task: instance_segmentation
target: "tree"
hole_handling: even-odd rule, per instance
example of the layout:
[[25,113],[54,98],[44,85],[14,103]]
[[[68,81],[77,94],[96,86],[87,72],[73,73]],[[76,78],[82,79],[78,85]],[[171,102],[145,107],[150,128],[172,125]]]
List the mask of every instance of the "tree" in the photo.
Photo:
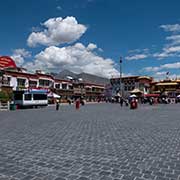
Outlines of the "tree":
[[12,93],[9,93],[5,91],[0,91],[0,101],[5,102],[6,102],[12,99]]

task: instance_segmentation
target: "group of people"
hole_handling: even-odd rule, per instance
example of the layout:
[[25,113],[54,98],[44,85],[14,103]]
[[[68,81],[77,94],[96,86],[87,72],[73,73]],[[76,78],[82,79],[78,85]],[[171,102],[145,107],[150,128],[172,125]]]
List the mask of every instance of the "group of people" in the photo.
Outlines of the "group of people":
[[138,100],[135,98],[123,99],[121,96],[120,101],[120,105],[122,108],[124,103],[126,105],[124,106],[129,106],[130,104],[130,109],[136,109],[138,106]]
[[[82,98],[77,98],[75,101],[76,109],[78,109],[80,105],[83,106],[85,105],[85,100]],[[60,100],[58,98],[56,101],[56,109],[58,112],[60,104]],[[71,99],[68,99],[67,101],[70,106],[73,102]]]
[[116,98],[118,97],[113,97],[105,100],[107,101],[105,102],[116,103],[120,104],[121,107],[123,107],[123,105],[128,106],[130,105],[131,106],[133,102],[142,104],[147,104],[151,105],[156,104],[167,104],[176,103],[180,102],[180,97],[179,99],[177,98],[161,97],[143,97],[139,98],[135,97],[131,98],[132,97],[126,98],[121,98],[123,97]]
[[[139,101],[142,104],[146,104],[148,103],[149,105],[158,104],[168,104],[173,102],[172,99],[166,97],[156,98],[152,97],[144,98],[140,98],[138,101],[138,98],[127,98],[129,99],[123,98],[121,97],[117,99],[113,97],[110,99],[111,98],[106,98],[105,101],[108,102],[115,103],[119,103],[122,108],[124,106],[122,105],[129,106],[130,104],[130,108],[133,109],[137,108],[137,105]],[[77,99],[73,101],[70,99],[67,100],[70,106],[73,102],[75,102],[76,108],[81,105],[82,106],[86,105],[85,104],[85,100],[82,98],[77,98]],[[58,100],[56,100],[56,110],[59,110],[60,101]],[[176,103],[180,102],[180,98],[178,99],[174,99],[174,103]],[[132,108],[133,105],[136,108]]]
[[150,98],[145,98],[141,100],[141,103],[144,104],[149,103],[150,105],[157,104],[165,104],[178,103],[178,98],[176,98],[162,97],[156,98],[152,97],[148,97]]

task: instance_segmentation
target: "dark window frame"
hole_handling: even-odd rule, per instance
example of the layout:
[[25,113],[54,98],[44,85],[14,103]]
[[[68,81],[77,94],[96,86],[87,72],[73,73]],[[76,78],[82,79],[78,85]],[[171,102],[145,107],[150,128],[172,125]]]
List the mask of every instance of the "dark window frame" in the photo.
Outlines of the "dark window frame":
[[47,95],[45,94],[33,94],[33,100],[47,100]]
[[24,100],[29,101],[33,100],[32,99],[32,94],[24,94]]

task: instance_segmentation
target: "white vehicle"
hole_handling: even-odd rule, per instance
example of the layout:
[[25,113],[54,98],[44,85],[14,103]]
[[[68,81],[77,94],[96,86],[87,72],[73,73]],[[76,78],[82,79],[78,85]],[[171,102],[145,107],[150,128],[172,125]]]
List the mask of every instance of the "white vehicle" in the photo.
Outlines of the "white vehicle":
[[22,108],[25,107],[37,107],[35,108],[42,106],[47,106],[48,104],[47,93],[45,91],[39,90],[35,90],[37,91],[14,91],[14,99],[13,97],[14,101],[14,105],[15,104],[20,107]]

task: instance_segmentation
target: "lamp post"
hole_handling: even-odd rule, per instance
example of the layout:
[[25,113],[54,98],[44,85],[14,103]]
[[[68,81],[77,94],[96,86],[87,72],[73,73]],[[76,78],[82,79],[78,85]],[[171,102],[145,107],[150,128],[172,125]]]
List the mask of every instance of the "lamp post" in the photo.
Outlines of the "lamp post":
[[122,57],[120,57],[120,62],[119,60],[120,66],[120,88],[121,98],[122,96],[122,91],[123,93],[122,88]]
[[83,98],[83,79],[82,78],[78,78],[78,80],[80,83],[81,94],[81,98]]

